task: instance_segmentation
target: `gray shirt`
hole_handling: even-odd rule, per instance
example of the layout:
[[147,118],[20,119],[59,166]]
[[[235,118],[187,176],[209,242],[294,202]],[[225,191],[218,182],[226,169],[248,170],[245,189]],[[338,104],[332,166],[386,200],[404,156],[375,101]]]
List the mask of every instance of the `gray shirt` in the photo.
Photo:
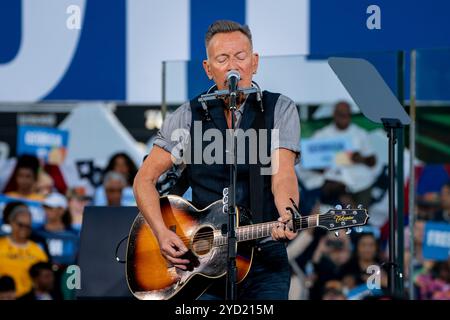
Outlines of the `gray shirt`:
[[[298,111],[294,102],[284,95],[280,95],[275,106],[274,113],[274,129],[278,130],[278,139],[272,139],[271,144],[271,153],[278,148],[283,148],[291,150],[297,154],[296,163],[299,161],[300,147],[300,123]],[[176,139],[173,134],[175,130],[182,129],[186,132],[190,131],[192,116],[190,103],[186,102],[178,108],[166,118],[153,143],[169,152],[177,158],[178,152],[174,152],[174,149],[180,148],[180,141],[182,138],[178,134]],[[239,109],[235,111],[236,119],[236,128],[238,128],[245,108],[245,102]]]

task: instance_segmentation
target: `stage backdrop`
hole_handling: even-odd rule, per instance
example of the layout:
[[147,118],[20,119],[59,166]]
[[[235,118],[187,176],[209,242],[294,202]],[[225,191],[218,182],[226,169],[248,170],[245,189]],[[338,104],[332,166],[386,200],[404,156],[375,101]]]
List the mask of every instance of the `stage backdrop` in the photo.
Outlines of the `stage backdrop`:
[[[326,0],[233,0],[227,1],[175,0],[1,0],[0,8],[0,102],[25,102],[67,100],[109,100],[133,103],[161,103],[161,60],[193,60],[191,64],[181,64],[176,76],[181,79],[178,94],[170,99],[177,102],[193,96],[206,87],[208,83],[199,64],[205,55],[203,39],[207,26],[217,18],[232,19],[250,25],[254,35],[254,48],[263,56],[286,56],[312,54],[312,59],[322,62],[327,56],[339,54],[366,55],[368,51],[390,51],[400,49],[450,47],[450,18],[450,2],[446,0],[421,1],[401,0],[348,0],[344,1]],[[419,69],[418,98],[425,100],[450,100],[450,77],[440,76],[450,71],[449,52],[429,52],[419,55]],[[374,61],[391,87],[395,90],[395,55],[379,55]],[[303,74],[282,70],[275,76],[287,83],[307,80]],[[264,77],[274,77],[274,73],[266,73]],[[299,100],[309,101],[307,94]]]

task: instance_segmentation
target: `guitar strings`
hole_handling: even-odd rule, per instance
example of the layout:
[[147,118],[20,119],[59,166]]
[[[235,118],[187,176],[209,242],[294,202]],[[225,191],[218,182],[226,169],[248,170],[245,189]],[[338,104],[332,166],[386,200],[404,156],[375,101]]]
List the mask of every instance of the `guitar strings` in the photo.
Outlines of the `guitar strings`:
[[[212,231],[208,232],[203,232],[196,234],[196,239],[200,239],[207,238],[211,237],[211,233],[217,230]],[[263,227],[264,227],[271,224],[275,224],[278,222],[267,222],[269,223],[256,224],[241,226],[239,228],[249,227],[255,229],[259,225]],[[185,236],[180,236],[178,237],[188,239],[190,240],[193,237]],[[333,214],[332,214],[324,214],[320,217],[333,216]],[[351,226],[343,226],[338,229],[342,229],[346,227],[354,227],[358,225],[353,225]],[[304,221],[301,222],[306,222],[307,224],[307,220],[305,221],[308,217],[304,217],[300,218]],[[298,228],[302,230],[307,229],[308,228]]]
[[[189,243],[194,237],[197,240],[201,240],[210,238],[214,238],[213,234],[215,230],[208,232],[202,232],[195,235],[195,237],[183,236],[179,236],[181,240],[188,240]],[[259,225],[263,227],[267,227],[265,226],[272,224],[274,225],[278,222],[267,222],[269,223],[258,224],[254,224],[246,226],[242,226],[238,228],[240,228],[249,227],[255,229]],[[301,219],[300,225],[308,222],[307,218],[311,218],[311,216],[306,216],[308,217],[303,217],[299,218]],[[327,217],[334,216],[337,214],[330,214],[326,213],[321,215],[319,216],[321,217]],[[343,229],[347,227],[354,227],[358,225],[353,225],[351,226],[343,226],[338,229]],[[299,228],[299,230],[309,229],[307,228]],[[256,229],[257,231],[258,233],[258,229]],[[315,219],[317,218],[312,218]],[[273,225],[272,228],[274,227]]]

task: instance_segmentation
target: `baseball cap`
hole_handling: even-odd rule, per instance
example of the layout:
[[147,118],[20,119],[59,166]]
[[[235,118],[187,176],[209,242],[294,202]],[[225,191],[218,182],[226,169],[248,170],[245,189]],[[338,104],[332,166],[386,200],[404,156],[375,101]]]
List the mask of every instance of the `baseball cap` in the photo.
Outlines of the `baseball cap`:
[[62,194],[58,193],[52,193],[48,195],[43,202],[43,206],[49,207],[52,208],[60,208],[67,209],[67,200]]

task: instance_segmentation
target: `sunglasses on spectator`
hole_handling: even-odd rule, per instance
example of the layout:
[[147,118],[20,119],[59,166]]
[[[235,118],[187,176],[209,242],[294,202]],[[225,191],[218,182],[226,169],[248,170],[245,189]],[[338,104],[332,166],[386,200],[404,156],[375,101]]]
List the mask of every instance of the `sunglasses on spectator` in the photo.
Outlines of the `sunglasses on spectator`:
[[18,227],[31,230],[32,228],[33,227],[29,224],[19,222],[15,222],[15,223]]

